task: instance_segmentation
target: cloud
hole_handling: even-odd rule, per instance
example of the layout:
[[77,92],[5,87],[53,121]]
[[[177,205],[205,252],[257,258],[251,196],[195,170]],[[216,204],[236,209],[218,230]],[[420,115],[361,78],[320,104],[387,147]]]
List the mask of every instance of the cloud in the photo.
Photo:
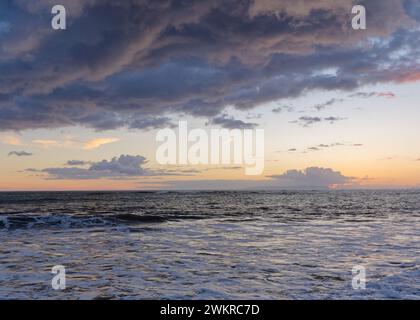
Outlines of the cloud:
[[378,97],[382,97],[391,99],[396,97],[396,95],[392,92],[357,92],[350,95],[348,96],[354,98],[365,98]]
[[301,125],[302,126],[307,127],[315,123],[317,123],[322,122],[322,118],[318,117],[303,116],[298,119],[298,120],[291,122],[293,123],[297,123]]
[[323,148],[330,148],[339,146],[343,146],[347,144],[344,143],[336,142],[328,144],[319,144],[318,147]]
[[319,111],[323,110],[329,106],[331,106],[333,105],[344,101],[344,99],[338,99],[334,98],[329,100],[328,101],[314,106],[315,109]]
[[347,118],[337,117],[333,117],[333,116],[321,118],[322,117],[302,116],[297,120],[290,122],[292,123],[296,123],[303,127],[308,127],[316,123],[319,123],[324,121],[326,122],[330,122],[328,123],[333,124],[336,122],[341,121],[346,119]]
[[256,127],[258,125],[255,123],[250,123],[242,121],[243,120],[235,119],[225,114],[221,115],[221,116],[213,118],[211,122],[212,125],[219,125],[224,128],[229,129],[252,129]]
[[378,97],[384,97],[390,99],[395,98],[395,94],[391,92],[380,92],[379,94],[378,92]]
[[371,84],[416,81],[420,79],[420,68],[416,59],[420,55],[419,1],[395,0],[365,0],[358,3],[365,5],[370,14],[368,29],[362,32],[351,30],[351,7],[356,3],[352,0],[287,0],[283,1],[263,0],[250,1],[234,0],[196,1],[185,3],[174,0],[159,1],[137,0],[118,1],[108,0],[61,0],[71,14],[71,22],[65,32],[54,32],[46,21],[51,20],[51,0],[7,0],[0,4],[3,22],[0,31],[0,131],[80,126],[103,130],[123,128],[151,129],[169,125],[171,117],[185,114],[212,119],[221,115],[227,106],[247,110],[269,102],[298,97],[313,90],[332,91],[354,91]]
[[12,151],[8,153],[8,156],[15,156],[20,157],[31,156],[34,154],[24,151]]
[[[145,157],[138,155],[120,155],[119,157],[115,157],[110,160],[104,160],[96,162],[92,161],[88,162],[76,160],[70,160],[65,164],[72,167],[57,167],[41,169],[41,170],[32,168],[26,169],[25,172],[39,173],[47,179],[56,180],[82,180],[105,179],[112,179],[129,180],[142,177],[165,176],[177,176],[190,175],[193,173],[197,173],[190,170],[172,170],[154,169],[145,168],[147,161]],[[80,168],[80,166],[84,166],[89,164],[89,168]]]
[[352,178],[344,176],[338,171],[334,171],[329,168],[310,167],[302,171],[298,170],[290,170],[280,175],[274,175],[270,177],[280,182],[285,186],[303,188],[329,188],[333,187],[337,185],[343,185],[347,183],[351,182]]
[[260,119],[263,117],[263,114],[259,113],[248,113],[246,117],[247,120]]
[[346,118],[340,117],[335,117],[332,116],[324,118],[324,120],[330,122],[328,123],[332,124],[339,121],[346,120]]
[[253,190],[261,188],[262,184],[259,182],[247,180],[226,180],[220,179],[214,180],[210,180],[193,180],[171,181],[162,182],[161,189],[176,190],[249,190]]
[[268,180],[257,181],[253,180],[192,180],[172,181],[164,182],[163,189],[190,190],[271,190],[294,189],[298,190],[305,189],[324,189],[352,187],[357,185],[356,179],[343,175],[340,171],[335,171],[329,168],[310,167],[303,170],[289,170],[282,174],[270,176]]
[[[112,158],[111,160],[103,160],[99,162],[92,162],[88,168],[70,168],[66,167],[56,168],[48,168],[36,171],[38,172],[46,174],[48,179],[67,180],[99,179],[111,178],[109,179],[138,177],[152,175],[152,172],[144,167],[147,162],[143,156],[120,155],[122,156]],[[27,171],[34,172],[33,168]],[[74,166],[74,162],[70,161],[71,164],[72,162]]]
[[289,106],[280,106],[278,107],[277,107],[273,109],[272,110],[273,113],[281,113],[285,111],[291,112],[295,109],[293,107]]
[[91,162],[84,161],[80,160],[70,160],[66,162],[66,165],[71,166],[84,166],[90,164]]
[[172,127],[176,126],[170,121],[172,120],[168,117],[146,117],[148,118],[135,119],[129,123],[129,128],[134,129],[141,129],[145,130],[156,129]]
[[[305,153],[313,151],[319,151],[332,148],[344,146],[345,147],[359,147],[363,146],[363,144],[357,143],[351,143],[337,142],[333,142],[335,143],[330,143],[328,144],[322,143],[316,146],[312,146],[307,148],[302,152]],[[293,152],[297,151],[296,147],[288,150],[289,152]]]
[[317,151],[323,150],[336,147],[343,146],[353,147],[358,146],[363,146],[360,144],[349,144],[341,143],[335,142],[337,143],[325,144],[320,144],[317,146],[308,147],[304,152]]
[[90,150],[95,149],[107,144],[119,141],[121,139],[115,138],[96,138],[85,143],[83,149],[88,150]]

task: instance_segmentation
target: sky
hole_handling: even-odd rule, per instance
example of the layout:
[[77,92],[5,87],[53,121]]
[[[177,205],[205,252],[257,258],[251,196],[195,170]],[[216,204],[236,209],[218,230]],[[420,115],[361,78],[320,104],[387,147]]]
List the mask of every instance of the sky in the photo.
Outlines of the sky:
[[[66,30],[54,30],[51,26],[53,0],[1,0],[0,7],[0,191],[46,190],[240,189],[327,188],[420,188],[420,105],[420,1],[416,0],[274,0],[216,0],[212,1],[146,0],[59,0],[66,9]],[[263,129],[265,133],[264,173],[257,176],[245,176],[243,165],[161,165],[156,158],[158,130],[177,127],[180,120],[188,122],[188,128]],[[367,13],[367,30],[352,29],[352,7],[357,4],[365,5]]]

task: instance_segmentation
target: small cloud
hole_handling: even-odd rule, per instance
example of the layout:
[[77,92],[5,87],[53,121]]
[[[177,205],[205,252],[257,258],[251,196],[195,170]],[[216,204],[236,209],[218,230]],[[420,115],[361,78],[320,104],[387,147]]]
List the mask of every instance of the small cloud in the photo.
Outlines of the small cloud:
[[346,120],[346,118],[338,117],[331,117],[333,116],[325,118],[324,119],[324,120],[330,122],[328,123],[332,124],[338,121],[345,120]]
[[287,152],[294,152],[298,150],[296,148],[292,148],[287,150],[289,151]]
[[256,127],[258,125],[255,123],[248,123],[241,120],[235,119],[225,114],[222,115],[214,118],[213,118],[210,123],[215,125],[219,125],[224,128],[229,129],[252,129]]
[[390,99],[394,98],[397,96],[392,92],[357,92],[350,95],[349,96],[349,97],[354,98],[365,98],[378,97],[382,97]]
[[331,124],[332,124],[338,121],[345,120],[346,118],[337,117],[333,117],[333,116],[323,118],[317,117],[306,116],[302,116],[297,120],[290,122],[293,123],[297,123],[302,126],[304,127],[308,127],[312,125],[312,124],[319,123],[325,121],[330,123]]
[[390,92],[381,92],[377,93],[377,96],[380,97],[384,97],[390,99],[394,98],[397,96],[394,93]]
[[337,147],[341,146],[352,147],[357,147],[362,146],[362,144],[344,143],[339,142],[335,142],[335,143],[326,144],[324,143],[314,146],[307,148],[305,152],[304,153],[311,151],[319,151],[325,149]]
[[321,121],[323,120],[319,117],[315,117],[303,116],[297,120],[292,123],[299,123],[301,126],[306,127],[307,127],[315,123],[323,122]]
[[273,113],[278,113],[276,114],[281,113],[285,111],[290,112],[291,112],[295,109],[294,108],[290,106],[281,106],[277,107],[273,109],[272,110]]
[[163,173],[164,171],[164,175],[168,175],[183,176],[190,176],[198,174],[203,172],[203,170],[201,170],[192,168],[190,169],[174,169],[164,170],[160,171]]
[[369,98],[377,95],[376,94],[375,92],[358,92],[354,93],[348,96],[351,98]]
[[260,113],[248,113],[246,117],[247,120],[260,119],[264,116]]
[[319,151],[319,148],[317,147],[309,147],[308,150],[311,151]]
[[70,160],[66,162],[66,165],[71,166],[82,166],[90,164],[91,162],[84,161],[78,160]]
[[397,160],[399,158],[396,156],[389,156],[384,158],[378,159],[380,160],[389,161],[393,160]]
[[336,143],[326,144],[319,144],[318,147],[323,148],[329,148],[338,146],[342,146],[346,144],[342,143],[334,142]]
[[103,145],[119,141],[121,139],[115,138],[96,138],[85,143],[83,149],[88,150],[90,150],[98,148],[102,146]]
[[320,111],[328,107],[329,106],[333,105],[337,103],[340,103],[344,101],[344,99],[339,99],[333,98],[324,103],[316,105],[313,107],[317,110]]
[[24,151],[13,151],[9,152],[8,156],[15,156],[20,157],[31,156],[34,154]]

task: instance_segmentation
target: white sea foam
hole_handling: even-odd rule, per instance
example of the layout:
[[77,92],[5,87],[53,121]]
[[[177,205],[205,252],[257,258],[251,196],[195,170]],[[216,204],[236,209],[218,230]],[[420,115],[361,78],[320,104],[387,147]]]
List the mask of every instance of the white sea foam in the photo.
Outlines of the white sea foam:
[[[141,193],[29,194],[21,197],[0,193],[0,298],[20,298],[85,299],[102,298],[235,299],[316,299],[365,298],[418,299],[420,268],[418,251],[420,246],[420,192],[373,191],[329,192],[289,192],[277,192]],[[67,273],[66,291],[61,292],[50,289],[51,269],[55,265],[65,265]],[[352,269],[354,265],[363,265],[366,269],[366,290],[352,290]]]

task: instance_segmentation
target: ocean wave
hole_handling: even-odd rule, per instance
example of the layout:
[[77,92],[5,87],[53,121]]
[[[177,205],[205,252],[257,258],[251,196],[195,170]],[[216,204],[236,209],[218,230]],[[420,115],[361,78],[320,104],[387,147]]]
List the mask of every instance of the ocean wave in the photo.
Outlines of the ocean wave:
[[110,215],[70,215],[22,215],[18,214],[8,215],[0,215],[0,229],[14,230],[17,229],[24,229],[67,228],[84,228],[106,226],[114,226],[140,224],[163,223],[168,221],[202,219],[205,217],[182,215],[142,215],[127,213],[122,214]]

